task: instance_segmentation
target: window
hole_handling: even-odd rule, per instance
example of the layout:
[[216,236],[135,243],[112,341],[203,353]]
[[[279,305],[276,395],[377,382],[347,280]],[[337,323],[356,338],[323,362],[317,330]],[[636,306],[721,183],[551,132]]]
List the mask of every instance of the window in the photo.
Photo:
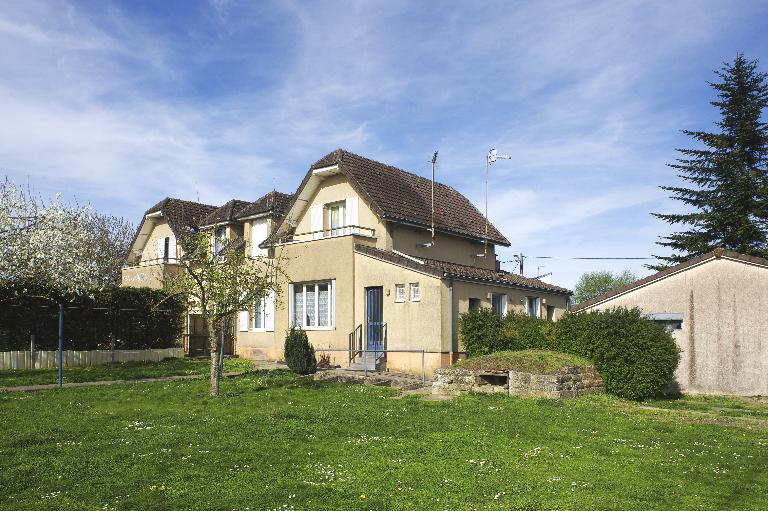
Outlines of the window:
[[497,294],[493,293],[492,296],[492,309],[498,316],[503,318],[506,314],[507,296],[503,294]]
[[529,317],[536,317],[536,318],[540,317],[540,298],[536,297],[527,297],[526,300],[527,304],[526,305],[526,312]]
[[164,262],[168,262],[169,258],[170,248],[170,240],[169,236],[164,238],[163,249],[163,258],[162,258]]
[[214,255],[218,255],[223,250],[226,240],[226,228],[223,226],[216,228],[214,232],[213,249]]
[[481,306],[481,300],[478,298],[469,298],[469,311],[473,312],[478,311],[480,310]]
[[251,235],[252,257],[258,257],[267,255],[267,250],[259,248],[259,244],[263,242],[267,238],[268,232],[268,228],[267,219],[254,219],[251,224]]
[[344,234],[346,224],[345,219],[345,205],[344,201],[339,203],[331,204],[328,207],[328,226],[331,236],[336,236]]
[[550,321],[554,321],[555,317],[555,307],[551,305],[547,305],[546,308],[547,320]]
[[420,301],[420,289],[418,281],[417,283],[410,283],[410,299],[411,301],[416,302]]
[[396,284],[395,287],[395,302],[400,303],[404,302],[406,301],[406,297],[405,286],[404,284]]
[[292,294],[291,303],[293,314],[293,325],[306,329],[329,329],[333,327],[334,323],[335,304],[333,295],[334,281],[326,282],[293,284],[291,290]]

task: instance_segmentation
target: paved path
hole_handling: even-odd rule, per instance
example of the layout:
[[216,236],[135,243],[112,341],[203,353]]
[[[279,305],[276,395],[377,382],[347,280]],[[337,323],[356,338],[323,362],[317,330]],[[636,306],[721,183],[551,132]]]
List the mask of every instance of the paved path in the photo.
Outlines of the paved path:
[[[122,380],[106,380],[83,382],[65,383],[60,387],[65,388],[72,388],[92,386],[102,386],[118,384],[162,382],[182,380],[188,380],[208,378],[209,374],[198,374],[194,375],[181,375],[142,379]],[[45,390],[59,388],[59,384],[43,384],[41,385],[33,385],[6,387],[0,387],[0,392],[17,392]],[[246,373],[244,370],[237,372],[226,372],[221,375],[224,377],[235,377]]]

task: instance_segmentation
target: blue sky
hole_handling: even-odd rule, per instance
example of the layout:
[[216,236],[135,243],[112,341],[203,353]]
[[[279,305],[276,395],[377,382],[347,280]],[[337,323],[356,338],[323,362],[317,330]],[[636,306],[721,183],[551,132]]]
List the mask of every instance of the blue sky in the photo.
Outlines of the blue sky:
[[438,177],[467,195],[482,209],[484,156],[492,146],[513,157],[491,168],[490,218],[513,243],[500,257],[508,261],[516,251],[527,254],[526,275],[553,271],[554,282],[571,287],[585,270],[630,268],[643,275],[642,263],[534,259],[538,256],[575,257],[637,257],[666,253],[653,243],[669,229],[648,213],[678,209],[657,185],[676,183],[674,173],[664,165],[675,158],[674,148],[690,145],[679,129],[708,129],[716,118],[707,81],[713,79],[712,70],[741,51],[768,67],[767,2],[640,2],[412,2],[172,1],[83,2],[4,0],[0,6],[0,172],[45,194],[57,193],[138,223],[145,209],[167,195],[218,204],[234,197],[251,201],[274,187],[292,192],[311,163],[338,146],[428,176],[431,151],[439,149]]

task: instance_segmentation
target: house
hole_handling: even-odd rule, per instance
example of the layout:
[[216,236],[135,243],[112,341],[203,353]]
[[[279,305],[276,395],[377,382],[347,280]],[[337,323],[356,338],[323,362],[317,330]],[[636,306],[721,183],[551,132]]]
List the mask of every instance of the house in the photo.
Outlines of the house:
[[681,351],[681,359],[676,374],[676,381],[682,391],[692,393],[749,395],[768,395],[768,260],[721,249],[713,251],[577,305],[573,311],[604,310],[618,306],[642,308],[648,318],[660,322],[670,328]]
[[[458,315],[472,308],[491,307],[501,315],[515,310],[555,321],[567,308],[570,290],[500,270],[495,248],[511,244],[458,190],[440,183],[434,185],[434,235],[432,229],[432,180],[338,149],[312,164],[294,195],[276,194],[244,206],[242,201],[231,201],[202,221],[200,227],[213,229],[221,237],[243,236],[246,253],[259,265],[262,258],[280,258],[288,278],[274,295],[270,294],[248,311],[241,311],[236,321],[235,354],[254,359],[281,359],[285,333],[292,324],[303,328],[319,353],[325,353],[342,366],[382,368],[405,371],[421,371],[422,358],[427,370],[448,365],[465,354],[458,336]],[[375,352],[360,356],[363,349]]]

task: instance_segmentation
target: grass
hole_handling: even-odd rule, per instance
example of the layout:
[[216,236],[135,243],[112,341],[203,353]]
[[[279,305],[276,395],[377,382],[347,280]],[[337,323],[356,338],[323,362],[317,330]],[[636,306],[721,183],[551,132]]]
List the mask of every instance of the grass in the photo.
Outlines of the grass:
[[[84,367],[65,368],[63,374],[64,383],[110,380],[131,380],[171,376],[201,374],[208,374],[210,369],[210,358],[171,358],[158,362],[130,362]],[[48,384],[58,383],[58,369],[17,370],[6,370],[0,371],[0,387]],[[247,371],[253,369],[253,363],[245,359],[225,359],[225,371]]]
[[643,404],[673,410],[683,410],[728,416],[751,417],[768,420],[768,398],[758,401],[754,399],[734,397],[714,396],[684,396],[678,399],[666,399],[648,400]]
[[481,356],[471,357],[458,363],[457,366],[470,370],[497,371],[514,371],[529,372],[541,374],[553,374],[565,366],[580,366],[593,367],[592,363],[586,359],[575,355],[543,350],[522,350],[520,351],[503,351]]
[[409,396],[395,401],[393,389],[316,382],[281,371],[254,373],[222,381],[222,397],[210,399],[206,381],[196,380],[48,390],[30,393],[0,393],[0,421],[5,430],[0,439],[0,510],[143,510],[147,509],[234,510],[317,509],[498,510],[716,510],[720,509],[765,510],[768,479],[768,422],[643,408],[640,404],[602,396],[563,401],[471,395],[434,403]]

